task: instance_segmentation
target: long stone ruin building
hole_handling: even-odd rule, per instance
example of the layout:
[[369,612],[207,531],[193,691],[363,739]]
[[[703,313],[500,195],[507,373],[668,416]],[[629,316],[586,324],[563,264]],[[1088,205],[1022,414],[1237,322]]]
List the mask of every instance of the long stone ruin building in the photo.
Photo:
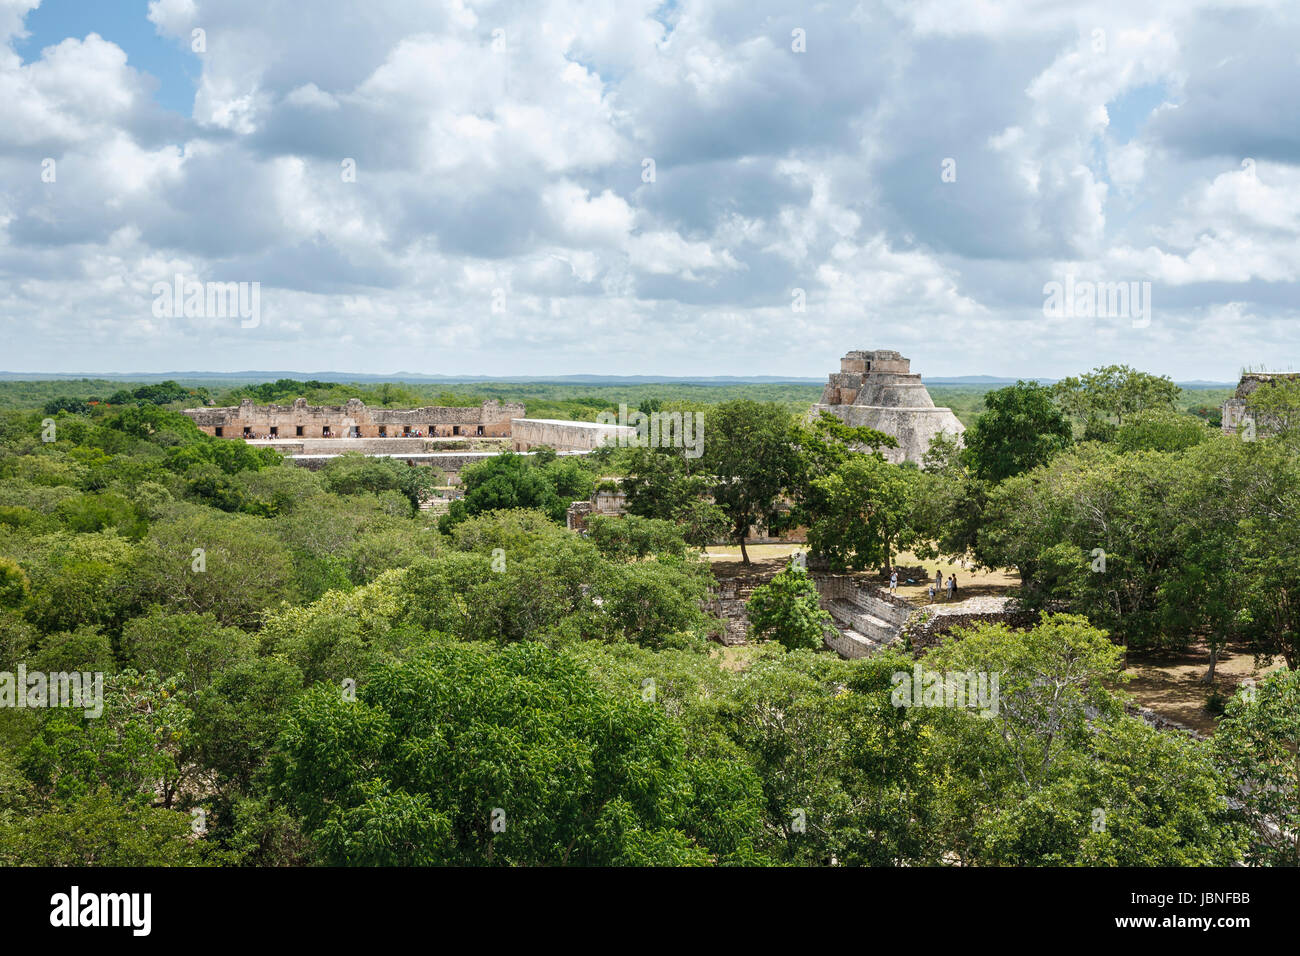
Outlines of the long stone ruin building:
[[[1221,407],[1221,427],[1223,434],[1234,435],[1249,416],[1248,409],[1250,395],[1264,384],[1279,380],[1293,380],[1300,379],[1300,373],[1279,373],[1247,372],[1242,375],[1234,395],[1226,400]],[[1267,431],[1267,423],[1258,423],[1257,427],[1262,424]]]
[[849,351],[841,360],[841,371],[830,374],[821,402],[812,406],[811,415],[826,411],[854,427],[869,427],[894,436],[900,445],[895,449],[880,449],[886,459],[894,463],[909,461],[920,464],[935,437],[942,432],[959,438],[966,430],[949,407],[936,407],[919,374],[910,372],[910,360],[894,350],[864,351]]
[[523,418],[526,409],[522,404],[487,401],[478,406],[457,407],[435,406],[410,409],[371,408],[355,397],[343,405],[310,405],[300,397],[291,405],[256,405],[249,399],[237,406],[197,408],[184,410],[202,432],[219,437],[279,440],[299,438],[401,438],[420,434],[424,437],[510,437],[512,419]]
[[547,419],[518,419],[511,421],[511,435],[514,452],[525,452],[534,447],[542,445],[558,449],[591,451],[608,443],[616,443],[620,436],[631,438],[637,435],[636,428],[622,425]]

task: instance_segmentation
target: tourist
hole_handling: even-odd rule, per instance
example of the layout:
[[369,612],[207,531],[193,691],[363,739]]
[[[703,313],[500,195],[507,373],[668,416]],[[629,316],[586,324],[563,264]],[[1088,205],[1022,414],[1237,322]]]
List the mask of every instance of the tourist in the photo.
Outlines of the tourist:
[[898,574],[895,569],[891,574],[889,585],[890,594],[897,594],[898,578]]
[[955,595],[957,591],[958,587],[954,573],[951,577],[950,582],[953,595]]
[[955,589],[955,575],[949,577],[946,583],[947,597],[948,600],[952,600]]
[[934,603],[935,599],[936,591],[935,585],[931,584],[928,587],[929,603]]
[[934,589],[936,593],[942,590],[943,586],[943,578],[941,569],[937,569],[936,571],[934,583]]

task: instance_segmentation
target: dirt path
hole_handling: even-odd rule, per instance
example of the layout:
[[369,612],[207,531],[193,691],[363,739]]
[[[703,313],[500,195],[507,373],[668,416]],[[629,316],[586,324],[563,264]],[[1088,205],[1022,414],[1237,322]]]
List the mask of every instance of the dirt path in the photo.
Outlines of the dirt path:
[[1139,704],[1208,735],[1214,733],[1216,718],[1205,710],[1206,701],[1215,690],[1225,698],[1231,697],[1247,678],[1259,679],[1284,665],[1279,659],[1269,666],[1257,669],[1252,655],[1240,644],[1230,645],[1221,652],[1213,687],[1200,682],[1209,667],[1209,649],[1204,643],[1197,643],[1180,652],[1130,654],[1126,673],[1132,678],[1124,688]]
[[[977,572],[960,564],[942,560],[923,560],[908,552],[901,552],[895,556],[894,564],[901,569],[898,593],[918,606],[928,603],[927,585],[932,581],[936,569],[941,571],[945,579],[955,573],[959,588],[955,599],[960,600],[977,595],[1004,594],[1019,583],[1019,576],[1015,572],[1000,570]],[[742,562],[739,548],[735,546],[718,546],[707,548],[706,555],[717,577],[747,576],[778,570],[785,566],[793,553],[807,550],[807,546],[799,543],[746,545],[752,564],[747,567]],[[887,583],[886,578],[863,571],[862,577]],[[924,569],[924,577],[915,569]],[[914,583],[908,583],[909,573]]]
[[752,563],[749,567],[743,563],[739,546],[714,546],[707,549],[705,553],[716,576],[720,578],[756,575],[776,571],[785,566],[792,554],[807,551],[807,546],[799,543],[783,543],[779,544],[747,544],[746,548]]

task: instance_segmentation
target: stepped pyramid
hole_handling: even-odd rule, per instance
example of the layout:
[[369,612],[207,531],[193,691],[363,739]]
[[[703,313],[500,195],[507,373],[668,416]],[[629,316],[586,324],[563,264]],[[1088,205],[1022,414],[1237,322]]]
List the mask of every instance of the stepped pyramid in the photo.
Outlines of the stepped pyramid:
[[893,435],[900,443],[897,449],[882,449],[884,456],[891,462],[911,461],[919,465],[935,436],[941,432],[960,437],[966,429],[949,408],[935,406],[919,374],[910,372],[910,360],[894,350],[850,351],[842,358],[840,371],[831,373],[820,403],[812,405],[811,416],[825,410],[852,426],[865,426]]

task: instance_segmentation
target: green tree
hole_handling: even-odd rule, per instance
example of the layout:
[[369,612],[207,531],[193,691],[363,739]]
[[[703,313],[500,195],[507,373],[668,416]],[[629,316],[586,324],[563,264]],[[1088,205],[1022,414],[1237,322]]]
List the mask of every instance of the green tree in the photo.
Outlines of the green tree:
[[725,512],[710,501],[702,499],[691,499],[673,511],[671,518],[678,526],[685,542],[694,547],[703,549],[726,538],[728,527],[728,520]]
[[177,612],[213,614],[222,625],[251,627],[263,609],[292,598],[293,569],[288,552],[260,519],[239,515],[223,515],[201,510],[185,510],[154,524],[144,541],[135,568],[135,583],[144,604],[155,603]]
[[1057,760],[1088,738],[1090,714],[1113,715],[1119,713],[1119,700],[1105,685],[1120,679],[1121,649],[1080,615],[1044,615],[1040,623],[1027,630],[1014,630],[1003,624],[982,624],[961,630],[955,639],[932,651],[924,661],[926,670],[982,674],[998,678],[998,712],[987,723],[995,729],[1008,749],[1018,778],[1026,784],[1045,777]]
[[483,514],[490,511],[518,509],[536,509],[544,512],[555,522],[564,522],[567,509],[572,499],[566,500],[559,495],[553,475],[528,457],[504,451],[500,455],[463,469],[460,476],[465,492],[464,498],[454,501],[442,524],[443,530],[448,530],[467,517]]
[[966,460],[974,476],[984,481],[998,482],[1045,463],[1072,441],[1070,424],[1052,399],[1052,391],[1034,382],[1019,381],[1016,385],[991,391],[984,396],[985,410],[964,435]]
[[27,598],[30,593],[30,580],[19,564],[11,558],[0,556],[0,608],[15,608],[21,605]]
[[616,517],[593,515],[588,518],[587,527],[588,536],[602,554],[618,560],[630,560],[644,558],[653,554],[685,555],[686,543],[681,532],[673,522],[656,519],[642,518],[635,515]]
[[894,552],[912,536],[910,523],[918,472],[899,468],[874,455],[853,455],[826,476],[813,480],[814,494],[808,498],[808,544],[813,552],[828,559],[832,571],[861,570],[868,567],[881,567],[888,573]]
[[83,625],[75,630],[55,632],[41,637],[36,650],[25,660],[29,670],[49,673],[70,672],[111,672],[116,667],[110,638],[93,625]]
[[52,867],[138,867],[215,865],[226,861],[222,853],[204,841],[194,839],[191,814],[179,811],[122,804],[112,793],[102,791],[54,806],[50,810],[0,825],[0,865]]
[[1141,411],[1131,415],[1115,432],[1115,443],[1120,451],[1151,450],[1171,452],[1184,450],[1209,440],[1213,435],[1201,420],[1193,416],[1163,409]]
[[97,626],[113,634],[136,609],[132,569],[138,553],[136,547],[112,531],[76,534],[66,532],[39,537],[32,542],[31,556],[24,562],[31,584],[31,595],[27,611],[29,619],[44,631],[73,631],[83,625]]
[[59,800],[73,800],[91,796],[104,788],[125,804],[142,807],[158,803],[170,809],[176,797],[182,773],[182,757],[191,713],[175,681],[158,679],[156,675],[128,671],[105,677],[102,714],[89,716],[83,710],[49,709],[38,734],[24,750],[21,766],[43,796]]
[[766,584],[755,588],[746,605],[751,634],[765,640],[775,640],[789,650],[822,648],[824,630],[830,626],[831,615],[820,607],[818,591],[813,581],[803,569],[791,566],[780,572]]
[[1248,860],[1255,865],[1300,866],[1300,685],[1300,671],[1278,671],[1233,698],[1217,728],[1214,740],[1216,754],[1235,784],[1233,793],[1250,825]]
[[422,500],[430,495],[433,488],[441,482],[439,472],[429,468],[410,466],[394,459],[369,457],[356,453],[347,453],[330,460],[320,473],[323,484],[328,490],[340,495],[379,494],[385,491],[398,491],[409,500],[412,513],[418,509]]
[[[498,649],[462,644],[435,644],[417,657],[376,671],[353,702],[324,685],[309,692],[288,713],[273,770],[278,792],[301,817],[326,863],[358,865],[530,865],[705,864],[742,855],[758,824],[757,783],[744,765],[691,762],[682,729],[658,707],[634,694],[606,692],[572,656],[530,643]],[[746,802],[747,818],[725,846],[702,844],[694,811],[720,790]]]
[[621,451],[622,465],[627,475],[620,483],[626,498],[629,513],[647,518],[674,519],[685,510],[699,502],[708,500],[710,482],[707,474],[701,473],[699,459],[686,459],[683,449],[636,447]]
[[944,852],[936,822],[936,784],[948,771],[933,758],[935,740],[929,716],[890,706],[891,674],[912,664],[891,650],[864,660],[846,662],[829,655],[798,651],[760,658],[737,678],[738,686],[710,691],[722,727],[742,749],[762,780],[765,805],[762,851],[778,862],[799,865],[936,865]]
[[973,475],[965,462],[961,443],[943,432],[935,437],[926,453],[920,472],[913,476],[914,486],[911,497],[912,511],[906,522],[913,532],[911,546],[914,553],[922,559],[944,556],[971,556],[982,561],[979,536],[988,494],[988,484]]
[[1035,471],[1006,480],[990,490],[984,513],[979,545],[982,560],[1000,566],[1016,566],[1022,577],[1021,595],[1029,607],[1040,608],[1060,599],[1130,645],[1182,644],[1188,639],[1194,619],[1183,602],[1190,569],[1182,545],[1195,534],[1180,524],[1190,517],[1169,507],[1187,480],[1186,466],[1177,454],[1152,452],[1118,454],[1111,445],[1084,444]]
[[1012,787],[998,804],[977,816],[975,830],[980,864],[1007,866],[1078,865],[1100,867],[1167,866],[1228,866],[1239,862],[1243,848],[1243,827],[1226,800],[1230,782],[1214,765],[1208,745],[1184,735],[1158,730],[1135,718],[1126,717],[1098,723],[1092,738],[1082,749],[1069,751],[1040,787]]
[[209,685],[191,699],[192,715],[190,729],[193,751],[199,763],[215,775],[215,784],[219,792],[250,791],[256,775],[268,759],[281,727],[283,711],[303,689],[302,673],[282,656],[272,655],[256,659],[244,659],[231,664],[216,675]]
[[774,519],[779,497],[798,482],[800,471],[800,459],[797,444],[798,433],[792,416],[778,405],[742,400],[718,404],[707,414],[703,461],[713,478],[712,497],[730,521],[732,539],[739,544],[744,564],[751,564],[744,540],[755,523]]
[[1126,365],[1113,365],[1097,368],[1081,376],[1062,379],[1051,388],[1051,392],[1066,412],[1094,435],[1108,437],[1114,435],[1114,426],[1121,426],[1129,416],[1148,410],[1174,411],[1182,390],[1167,377],[1138,371]]
[[147,615],[133,619],[124,627],[121,642],[123,657],[140,672],[154,671],[162,675],[179,677],[185,690],[192,694],[203,690],[221,673],[238,662],[254,658],[256,649],[255,638],[238,628],[222,626],[212,613],[170,613],[156,607]]
[[48,416],[53,416],[61,412],[67,412],[72,414],[83,415],[90,411],[90,406],[82,400],[65,396],[53,399],[45,404],[44,413]]
[[111,528],[115,529],[124,537],[137,541],[147,529],[147,522],[134,504],[122,495],[108,492],[83,495],[60,502],[55,513],[69,530],[82,533],[95,532]]

